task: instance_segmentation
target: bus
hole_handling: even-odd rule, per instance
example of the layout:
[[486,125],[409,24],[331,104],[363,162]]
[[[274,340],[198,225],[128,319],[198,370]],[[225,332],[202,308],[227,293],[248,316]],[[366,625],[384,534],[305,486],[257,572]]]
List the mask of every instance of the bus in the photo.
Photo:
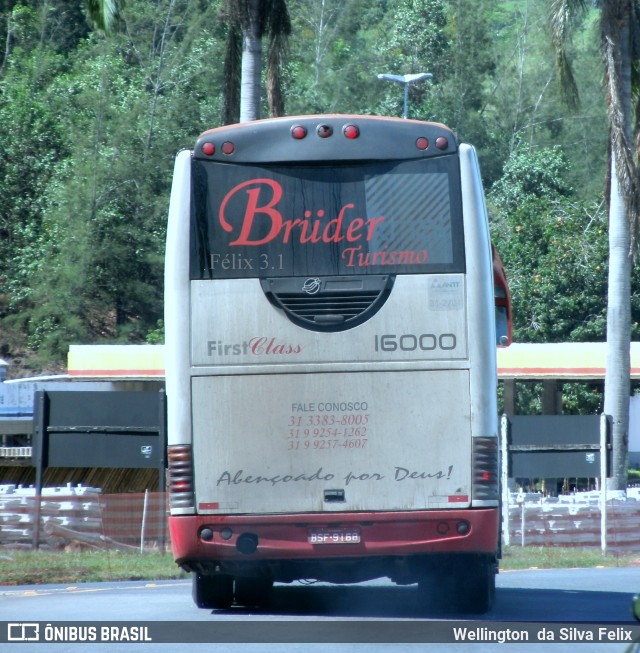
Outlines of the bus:
[[266,605],[274,584],[306,580],[342,584],[385,578],[402,585],[417,584],[419,601],[463,612],[485,613],[492,605],[500,546],[499,467],[496,348],[510,341],[510,297],[504,271],[492,246],[476,152],[442,124],[374,116],[322,115],[268,119],[204,131],[191,151],[181,151],[176,158],[168,219],[165,284],[166,373],[170,528],[175,562],[192,575],[194,602],[203,609]]

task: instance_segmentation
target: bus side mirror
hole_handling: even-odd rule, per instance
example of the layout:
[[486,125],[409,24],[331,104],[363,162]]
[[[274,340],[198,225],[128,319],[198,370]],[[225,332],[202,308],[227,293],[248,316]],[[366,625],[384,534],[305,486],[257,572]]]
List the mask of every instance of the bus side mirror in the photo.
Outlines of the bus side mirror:
[[505,271],[498,252],[492,244],[494,294],[495,310],[496,345],[500,347],[505,347],[510,345],[512,341],[512,323],[511,298]]
[[496,333],[496,342],[497,346],[507,347],[511,343],[509,318],[507,308],[507,307],[496,304],[495,309]]

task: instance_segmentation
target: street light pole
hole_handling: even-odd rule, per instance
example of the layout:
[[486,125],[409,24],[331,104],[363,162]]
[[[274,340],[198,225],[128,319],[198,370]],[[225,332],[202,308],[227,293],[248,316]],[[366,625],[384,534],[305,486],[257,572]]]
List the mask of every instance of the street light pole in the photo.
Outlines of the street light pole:
[[407,120],[408,114],[408,94],[409,86],[425,79],[431,78],[434,76],[430,73],[417,73],[413,74],[400,75],[390,74],[378,74],[378,79],[395,82],[403,85],[404,89],[404,99],[403,118]]

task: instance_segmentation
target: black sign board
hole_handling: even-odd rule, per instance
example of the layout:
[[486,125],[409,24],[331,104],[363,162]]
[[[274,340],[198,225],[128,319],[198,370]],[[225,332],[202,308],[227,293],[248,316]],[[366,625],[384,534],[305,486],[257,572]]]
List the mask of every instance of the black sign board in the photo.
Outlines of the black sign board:
[[[509,416],[508,470],[510,478],[554,478],[573,477],[592,478],[600,476],[601,444],[601,417],[597,415],[547,415],[543,416]],[[607,463],[611,462],[608,455]]]
[[[49,467],[78,468],[157,468],[159,473],[159,489],[164,492],[166,459],[166,413],[164,392],[88,391],[40,390],[35,393],[32,463],[36,470],[36,492],[39,497],[42,492],[44,470]],[[34,547],[38,548],[40,524],[39,501],[34,530]]]
[[38,391],[35,396],[33,447],[33,463],[37,470],[37,492],[41,490],[43,470],[49,467],[133,468],[158,468],[160,476],[160,489],[164,490],[166,437],[165,414],[165,396],[163,392],[92,391],[70,392],[63,391]]

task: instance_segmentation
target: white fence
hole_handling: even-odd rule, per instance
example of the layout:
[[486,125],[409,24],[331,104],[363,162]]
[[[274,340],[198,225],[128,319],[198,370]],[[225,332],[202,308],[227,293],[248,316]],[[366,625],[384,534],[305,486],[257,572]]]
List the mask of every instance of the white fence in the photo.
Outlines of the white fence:
[[[590,548],[602,548],[602,529],[601,500],[599,492],[586,492],[560,497],[543,497],[538,494],[510,494],[507,516],[503,525],[503,539],[513,546],[556,546]],[[605,530],[606,534],[606,550],[622,552],[640,551],[640,488],[630,488],[628,492],[607,493]]]
[[[98,488],[74,487],[44,488],[38,505],[33,488],[20,488],[13,485],[0,485],[0,547],[30,548],[34,543],[36,523],[39,530],[39,545],[51,548],[63,548],[70,545],[104,548],[139,549],[164,548],[168,543],[166,494],[148,493],[105,495]],[[597,491],[553,498],[545,497],[538,494],[510,494],[504,524],[509,536],[503,530],[503,540],[513,546],[551,546],[601,548],[601,527],[600,496]],[[616,493],[606,506],[606,550],[622,553],[640,552],[640,488],[632,488],[626,493]]]

